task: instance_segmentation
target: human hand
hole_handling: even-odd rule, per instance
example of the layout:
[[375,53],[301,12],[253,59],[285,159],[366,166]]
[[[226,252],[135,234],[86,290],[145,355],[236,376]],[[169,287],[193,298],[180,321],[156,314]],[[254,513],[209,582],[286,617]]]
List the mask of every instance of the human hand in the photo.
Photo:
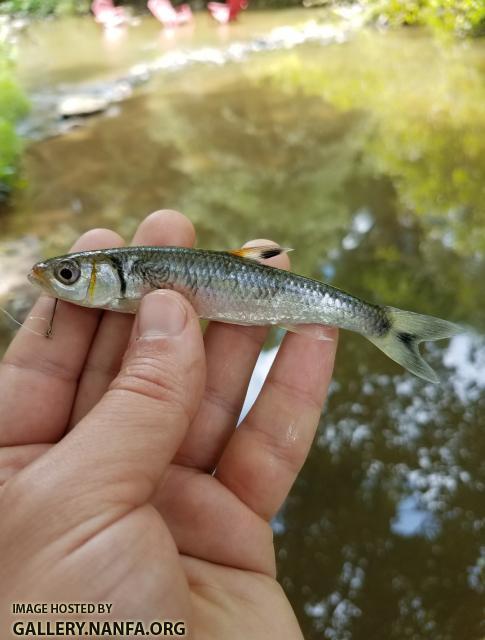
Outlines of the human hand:
[[[275,578],[275,560],[270,521],[286,497],[311,446],[332,371],[338,333],[327,330],[333,341],[312,341],[300,335],[286,335],[260,396],[239,429],[235,429],[250,377],[268,329],[211,323],[202,336],[198,319],[188,302],[177,293],[166,291],[146,295],[137,317],[83,308],[60,302],[56,313],[54,338],[48,341],[21,328],[0,365],[0,600],[1,638],[9,636],[12,602],[107,602],[113,604],[109,620],[185,620],[187,635],[202,640],[235,639],[302,638],[289,602]],[[134,237],[134,244],[192,246],[195,234],[189,220],[174,212],[156,212],[143,221]],[[73,251],[121,246],[123,239],[109,230],[94,230],[81,237]],[[33,316],[48,316],[53,302],[42,296],[34,308]],[[285,254],[267,262],[286,269],[289,265]]]

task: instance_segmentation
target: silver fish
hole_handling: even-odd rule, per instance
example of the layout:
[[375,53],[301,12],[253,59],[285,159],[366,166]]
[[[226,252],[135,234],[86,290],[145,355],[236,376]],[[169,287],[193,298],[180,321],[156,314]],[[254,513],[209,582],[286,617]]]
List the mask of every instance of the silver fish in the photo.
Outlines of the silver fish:
[[287,249],[269,245],[236,250],[232,252],[172,247],[130,247],[80,252],[54,258],[35,264],[29,276],[30,281],[52,296],[79,305],[135,314],[142,296],[156,289],[171,289],[181,293],[188,299],[200,317],[210,320],[247,325],[279,325],[291,330],[325,340],[322,326],[330,325],[360,333],[395,361],[419,377],[432,382],[438,382],[438,376],[420,355],[418,346],[421,341],[448,338],[463,331],[458,325],[438,318],[369,303],[322,282],[269,266],[258,261],[280,254]]

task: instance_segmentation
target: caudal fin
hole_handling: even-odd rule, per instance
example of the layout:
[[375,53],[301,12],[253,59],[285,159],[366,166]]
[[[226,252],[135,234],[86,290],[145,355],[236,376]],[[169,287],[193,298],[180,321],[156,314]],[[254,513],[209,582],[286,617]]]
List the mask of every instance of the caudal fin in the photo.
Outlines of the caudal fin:
[[388,356],[417,376],[434,383],[438,383],[439,379],[436,373],[421,356],[418,345],[423,341],[445,339],[464,331],[461,327],[453,323],[435,317],[423,315],[390,307],[386,307],[391,326],[385,335],[378,337],[366,337]]

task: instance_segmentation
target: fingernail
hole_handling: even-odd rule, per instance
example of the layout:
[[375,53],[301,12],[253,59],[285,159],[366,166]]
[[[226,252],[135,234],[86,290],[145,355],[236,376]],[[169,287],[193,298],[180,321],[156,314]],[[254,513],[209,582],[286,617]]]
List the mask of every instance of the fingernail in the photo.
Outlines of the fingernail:
[[186,310],[178,295],[168,291],[158,291],[145,296],[141,303],[138,318],[139,337],[175,336],[180,334],[183,330],[185,326],[187,318]]

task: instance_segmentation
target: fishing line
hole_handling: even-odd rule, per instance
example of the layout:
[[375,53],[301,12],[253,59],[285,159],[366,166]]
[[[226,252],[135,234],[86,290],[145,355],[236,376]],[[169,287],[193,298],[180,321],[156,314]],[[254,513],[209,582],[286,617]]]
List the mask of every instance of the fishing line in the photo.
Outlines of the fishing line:
[[[0,311],[4,313],[10,320],[20,327],[23,327],[27,331],[35,335],[43,337],[49,337],[52,333],[52,323],[49,327],[46,332],[42,333],[31,328],[20,322],[5,309],[0,306]],[[37,319],[46,321],[48,318],[37,316],[29,316],[27,320],[35,320]]]
[[58,298],[54,298],[54,304],[48,327],[44,335],[48,338],[52,337],[53,333],[53,324],[55,315],[57,308],[58,302]]

